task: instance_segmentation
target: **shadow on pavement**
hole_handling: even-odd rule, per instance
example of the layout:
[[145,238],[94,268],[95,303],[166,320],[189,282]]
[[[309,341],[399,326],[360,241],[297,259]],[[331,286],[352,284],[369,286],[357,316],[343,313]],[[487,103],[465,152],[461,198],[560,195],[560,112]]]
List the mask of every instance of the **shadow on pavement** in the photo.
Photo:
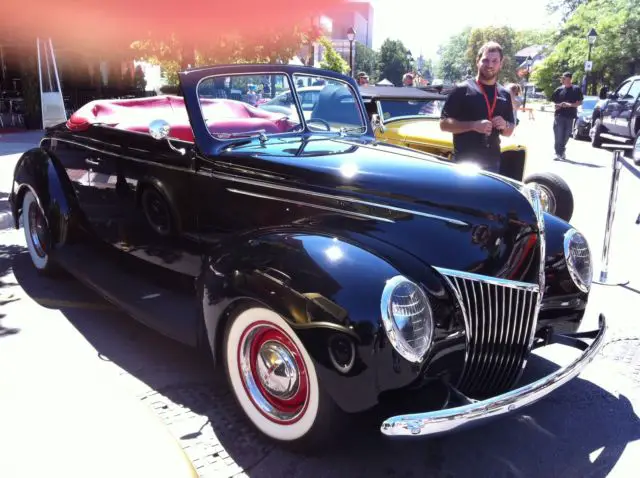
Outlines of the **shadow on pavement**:
[[[26,254],[26,248],[18,245],[14,245],[0,244],[0,320],[6,317],[6,313],[2,312],[2,307],[12,302],[19,300],[9,289],[18,285],[14,282],[8,282],[7,275],[11,273],[14,262],[21,255]],[[18,333],[21,329],[10,327],[6,327],[0,322],[0,338]]]
[[[379,424],[389,411],[381,408],[356,416],[350,429],[314,456],[296,455],[260,436],[243,416],[226,386],[220,384],[207,360],[194,351],[159,335],[121,313],[112,311],[90,312],[79,309],[61,309],[62,313],[93,346],[103,360],[109,360],[151,388],[142,398],[154,409],[178,438],[198,469],[214,455],[221,461],[226,453],[250,476],[408,477],[413,476],[530,476],[605,477],[614,467],[629,443],[640,438],[640,422],[628,398],[622,394],[616,396],[586,379],[576,378],[542,401],[524,409],[520,414],[500,419],[473,429],[431,439],[390,440],[379,433]],[[33,297],[47,280],[36,276],[29,263],[18,255],[12,263],[18,283]],[[539,357],[530,361],[536,375],[547,374],[558,366]],[[599,366],[606,360],[598,358]],[[76,283],[79,291],[84,287]]]
[[567,163],[575,165],[587,167],[592,168],[603,168],[606,166],[592,163],[581,162],[575,161],[569,159],[565,159],[563,160],[558,160],[558,162],[563,163]]

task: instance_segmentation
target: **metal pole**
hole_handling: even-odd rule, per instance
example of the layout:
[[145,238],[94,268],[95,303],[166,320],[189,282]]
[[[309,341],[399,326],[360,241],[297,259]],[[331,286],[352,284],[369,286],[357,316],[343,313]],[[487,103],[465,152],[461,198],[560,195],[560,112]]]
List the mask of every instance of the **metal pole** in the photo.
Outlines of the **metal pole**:
[[527,95],[529,79],[530,72],[530,68],[531,67],[527,66],[527,73],[524,88],[524,96],[522,108],[525,109],[526,105]]
[[353,66],[353,41],[351,40],[349,40],[350,44],[350,59],[349,57],[350,63],[350,71],[352,79],[354,77]]
[[[589,88],[590,73],[588,70],[586,73],[586,84],[585,93],[588,94],[589,94],[590,89]],[[588,61],[591,61],[591,56],[592,46],[593,46],[590,42],[589,44],[588,57]],[[591,92],[593,89],[592,87]]]
[[611,236],[615,213],[618,190],[620,171],[622,164],[620,160],[622,153],[620,149],[613,151],[613,166],[607,217],[605,229],[605,234],[603,243],[602,260],[602,265],[599,279],[592,282],[603,285],[621,285],[626,284],[630,281],[611,281],[608,276],[608,267],[610,248]]

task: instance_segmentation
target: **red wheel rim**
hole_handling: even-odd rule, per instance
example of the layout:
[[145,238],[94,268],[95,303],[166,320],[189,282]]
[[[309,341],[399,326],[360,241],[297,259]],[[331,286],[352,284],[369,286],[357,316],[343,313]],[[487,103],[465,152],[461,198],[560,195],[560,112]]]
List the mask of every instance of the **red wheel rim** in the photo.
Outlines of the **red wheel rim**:
[[245,392],[258,411],[270,421],[281,424],[292,424],[301,419],[308,405],[309,399],[309,379],[304,360],[297,346],[284,330],[272,323],[261,321],[253,324],[243,332],[238,347],[238,366]]

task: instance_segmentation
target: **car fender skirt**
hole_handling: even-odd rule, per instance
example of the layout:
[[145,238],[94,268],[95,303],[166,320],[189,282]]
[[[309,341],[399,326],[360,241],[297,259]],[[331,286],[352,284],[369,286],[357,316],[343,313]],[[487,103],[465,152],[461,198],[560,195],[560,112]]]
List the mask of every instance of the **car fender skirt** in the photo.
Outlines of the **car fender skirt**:
[[215,359],[219,361],[226,320],[234,314],[234,308],[240,304],[244,307],[254,304],[267,307],[281,315],[298,335],[315,364],[322,385],[343,411],[354,412],[365,410],[375,405],[379,394],[377,356],[381,332],[380,300],[386,281],[400,273],[386,261],[353,243],[320,233],[296,232],[264,232],[241,242],[237,239],[213,251],[205,265],[202,304],[207,337]]
[[[557,343],[580,349],[583,353],[568,365],[562,366],[552,373],[506,393],[483,400],[476,401],[464,396],[449,385],[453,396],[461,400],[463,404],[459,406],[430,412],[395,416],[386,419],[381,426],[381,432],[388,436],[431,436],[459,430],[479,424],[496,417],[514,412],[543,398],[575,377],[593,360],[603,347],[607,327],[604,315],[599,314],[599,327],[594,331],[563,335],[555,334],[548,339],[547,344]],[[589,345],[583,339],[594,339]]]

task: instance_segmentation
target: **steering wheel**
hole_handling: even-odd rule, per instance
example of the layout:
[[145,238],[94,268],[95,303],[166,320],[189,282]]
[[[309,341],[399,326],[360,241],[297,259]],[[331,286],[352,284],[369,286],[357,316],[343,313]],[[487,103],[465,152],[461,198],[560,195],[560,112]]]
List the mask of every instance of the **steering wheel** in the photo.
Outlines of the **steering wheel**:
[[329,123],[326,121],[320,118],[314,118],[307,120],[307,122],[308,125],[313,122],[317,122],[320,123],[326,127],[326,131],[331,131],[331,127]]

